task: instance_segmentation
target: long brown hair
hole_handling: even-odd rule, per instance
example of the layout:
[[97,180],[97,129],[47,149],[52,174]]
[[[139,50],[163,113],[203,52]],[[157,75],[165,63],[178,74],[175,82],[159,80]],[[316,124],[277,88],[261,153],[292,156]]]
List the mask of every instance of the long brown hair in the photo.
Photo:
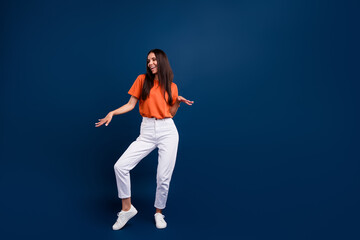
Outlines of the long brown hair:
[[[171,92],[171,85],[173,81],[173,73],[168,60],[167,56],[164,51],[163,51],[159,49],[153,49],[148,52],[147,57],[150,53],[154,53],[156,57],[157,63],[157,72],[160,86],[164,95],[164,99],[166,100],[165,96],[165,92],[167,92],[168,96],[168,104],[171,105],[173,100]],[[148,97],[151,89],[154,85],[154,82],[155,74],[153,74],[148,66],[148,63],[146,63],[146,75],[141,95],[141,99],[144,100]]]

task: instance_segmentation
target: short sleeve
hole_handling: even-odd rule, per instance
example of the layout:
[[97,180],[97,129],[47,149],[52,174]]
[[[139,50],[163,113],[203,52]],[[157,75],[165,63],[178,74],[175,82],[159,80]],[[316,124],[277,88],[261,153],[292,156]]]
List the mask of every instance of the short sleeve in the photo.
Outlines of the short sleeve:
[[173,101],[172,104],[175,104],[176,100],[178,96],[178,89],[176,84],[174,83],[172,83],[172,90],[171,88],[172,97]]
[[128,92],[128,94],[129,94],[137,98],[138,99],[140,99],[141,94],[143,86],[144,81],[145,79],[145,75],[143,74],[138,76],[132,86]]

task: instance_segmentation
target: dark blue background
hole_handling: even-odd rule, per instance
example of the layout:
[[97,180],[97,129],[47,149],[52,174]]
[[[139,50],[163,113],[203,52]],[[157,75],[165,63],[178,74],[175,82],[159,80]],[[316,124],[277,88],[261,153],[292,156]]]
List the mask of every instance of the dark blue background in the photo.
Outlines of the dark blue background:
[[[233,239],[359,239],[359,111],[359,4],[354,1],[160,1],[14,1],[1,1],[0,11],[1,23],[1,117],[0,234],[2,239],[62,239],[66,238],[107,239],[217,239],[222,236]],[[124,115],[116,116],[108,127],[95,128],[94,123],[109,112],[125,104],[129,98],[127,92],[138,75],[145,72],[147,52],[153,48],[163,49],[168,55],[180,94],[196,103],[192,106],[182,105],[174,119],[180,135],[179,151],[165,214],[169,227],[159,232],[153,222],[157,154],[155,150],[132,171],[133,202],[140,213],[121,231],[112,231],[111,227],[121,206],[117,193],[113,165],[138,134],[141,118],[137,109]]]

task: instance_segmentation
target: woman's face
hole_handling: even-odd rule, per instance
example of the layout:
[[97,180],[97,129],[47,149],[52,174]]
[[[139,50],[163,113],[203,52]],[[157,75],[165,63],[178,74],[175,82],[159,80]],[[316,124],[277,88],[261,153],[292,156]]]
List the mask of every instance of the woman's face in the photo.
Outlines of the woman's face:
[[150,69],[152,73],[153,74],[157,74],[158,70],[157,65],[157,60],[155,55],[152,51],[148,56],[147,61],[147,65]]

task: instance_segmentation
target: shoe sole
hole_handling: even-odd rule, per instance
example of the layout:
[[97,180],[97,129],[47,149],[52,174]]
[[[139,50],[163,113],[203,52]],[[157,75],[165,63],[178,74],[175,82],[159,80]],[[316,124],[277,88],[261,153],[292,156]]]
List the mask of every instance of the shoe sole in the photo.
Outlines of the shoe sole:
[[114,228],[114,227],[111,229],[115,230],[119,230],[123,228],[129,220],[135,216],[138,212],[137,209],[133,214],[132,216],[131,214],[127,221],[122,224],[119,228]]
[[156,226],[157,229],[164,229],[168,226],[166,225],[167,226],[161,227]]

